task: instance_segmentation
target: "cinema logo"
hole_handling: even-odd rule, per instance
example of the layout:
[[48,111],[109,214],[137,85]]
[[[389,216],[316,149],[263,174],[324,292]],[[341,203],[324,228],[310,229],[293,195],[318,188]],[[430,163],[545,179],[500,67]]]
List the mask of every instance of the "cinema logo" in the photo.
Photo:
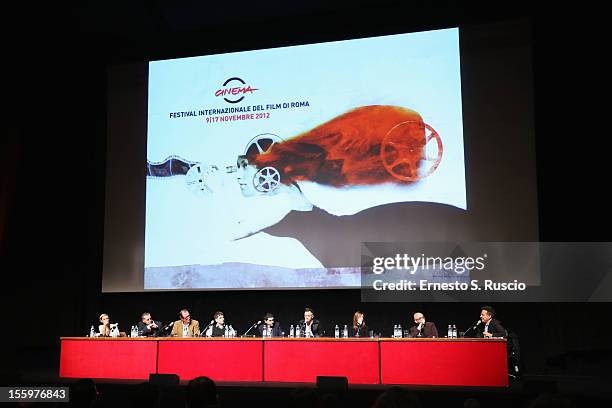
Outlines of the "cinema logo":
[[240,78],[236,77],[233,77],[228,79],[222,84],[222,88],[218,89],[215,93],[215,97],[222,97],[226,102],[234,104],[242,101],[247,93],[251,94],[258,89],[257,88],[253,88]]

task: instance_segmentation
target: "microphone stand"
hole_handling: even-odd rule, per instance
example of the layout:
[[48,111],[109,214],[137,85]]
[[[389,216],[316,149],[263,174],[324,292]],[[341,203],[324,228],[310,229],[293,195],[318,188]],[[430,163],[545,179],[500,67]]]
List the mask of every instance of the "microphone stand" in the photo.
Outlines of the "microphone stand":
[[206,332],[209,328],[215,324],[214,320],[213,319],[200,333],[200,337],[204,337],[206,336]]
[[478,322],[474,325],[469,328],[464,332],[463,337],[466,337],[467,333],[468,333],[472,330],[474,330],[479,326],[480,322],[480,321]]
[[242,336],[246,336],[251,330],[257,326],[261,322],[257,322],[253,324]]
[[155,332],[150,336],[153,337],[160,337],[162,333],[163,333],[167,330],[172,326],[174,322],[172,322],[167,324],[160,329]]

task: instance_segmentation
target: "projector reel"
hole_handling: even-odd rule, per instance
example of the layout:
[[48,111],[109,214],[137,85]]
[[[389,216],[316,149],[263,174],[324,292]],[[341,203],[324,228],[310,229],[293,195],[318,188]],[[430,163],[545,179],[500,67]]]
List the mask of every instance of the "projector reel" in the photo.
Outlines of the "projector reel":
[[256,136],[249,141],[246,146],[244,154],[247,158],[252,158],[256,155],[266,153],[270,150],[273,145],[280,142],[284,140],[277,135],[270,133],[265,133]]
[[[387,134],[383,139],[380,152],[380,156],[384,167],[391,176],[402,181],[414,182],[424,178],[432,174],[437,168],[441,161],[443,153],[443,147],[441,139],[437,132],[431,126],[419,121],[406,121],[395,125]],[[437,151],[435,157],[427,155],[427,147],[433,144],[432,140],[435,140]],[[425,161],[428,167],[419,174],[419,168],[421,161]]]
[[278,188],[280,184],[280,173],[276,168],[272,167],[264,167],[257,172],[253,178],[253,185],[255,189],[259,192],[264,193],[268,193],[272,192]]

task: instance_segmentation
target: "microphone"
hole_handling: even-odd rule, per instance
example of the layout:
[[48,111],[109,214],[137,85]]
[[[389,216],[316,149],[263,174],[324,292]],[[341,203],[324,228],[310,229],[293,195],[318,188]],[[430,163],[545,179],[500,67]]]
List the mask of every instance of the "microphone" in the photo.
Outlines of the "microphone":
[[474,330],[483,322],[479,319],[476,323],[465,331],[463,335],[465,337],[468,332],[469,334],[470,330]]
[[173,326],[174,322],[171,322],[167,324],[160,329],[155,332],[154,331],[153,337],[157,337],[167,330],[171,327]]
[[245,336],[255,327],[261,324],[261,320],[258,321],[251,326],[243,335],[244,336]]
[[213,320],[200,332],[200,337],[204,337],[206,335],[206,331],[212,326],[215,324],[214,318]]

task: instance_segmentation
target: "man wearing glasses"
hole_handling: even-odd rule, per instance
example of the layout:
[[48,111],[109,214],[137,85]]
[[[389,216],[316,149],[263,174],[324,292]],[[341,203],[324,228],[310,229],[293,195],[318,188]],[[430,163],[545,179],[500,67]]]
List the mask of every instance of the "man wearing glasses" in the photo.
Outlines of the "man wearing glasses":
[[144,312],[141,316],[141,321],[137,323],[139,334],[145,336],[150,336],[155,334],[162,326],[162,322],[153,320],[149,312]]
[[264,330],[266,330],[266,334],[269,333],[268,337],[282,337],[283,333],[279,322],[275,321],[274,315],[271,313],[266,313],[263,319],[263,324],[259,325],[257,328],[259,335],[262,336],[264,335]]
[[438,337],[438,332],[436,327],[434,323],[425,320],[425,316],[421,312],[417,312],[413,314],[414,321],[414,325],[410,329],[410,337],[417,337],[434,338]]
[[197,320],[191,319],[189,311],[186,309],[182,309],[179,314],[180,320],[174,321],[172,332],[172,336],[177,337],[196,337],[200,335],[199,323]]

